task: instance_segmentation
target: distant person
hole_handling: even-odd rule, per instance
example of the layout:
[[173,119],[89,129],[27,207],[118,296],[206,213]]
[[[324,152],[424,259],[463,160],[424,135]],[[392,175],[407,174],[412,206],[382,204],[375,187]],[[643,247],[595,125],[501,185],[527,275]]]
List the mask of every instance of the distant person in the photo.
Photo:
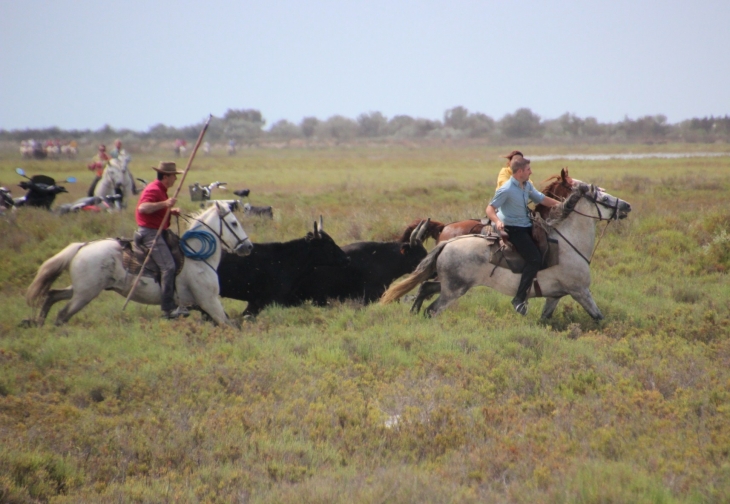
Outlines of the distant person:
[[227,149],[228,155],[234,155],[236,151],[236,147],[235,140],[233,139],[229,139]]
[[207,141],[206,140],[203,144],[203,149],[204,155],[208,156],[210,153],[210,143]]
[[112,159],[118,159],[122,157],[126,156],[126,152],[123,147],[122,143],[120,139],[116,139],[114,143],[114,148],[109,154]]
[[510,166],[512,160],[515,156],[524,157],[522,153],[518,150],[513,150],[510,154],[503,156],[499,156],[508,160],[506,166],[501,169],[498,175],[497,184],[496,189],[499,189],[503,184],[509,180],[512,175],[512,171]]
[[526,298],[533,281],[537,274],[541,264],[542,257],[537,244],[532,239],[532,222],[528,205],[529,201],[549,207],[560,205],[558,201],[543,194],[536,189],[529,180],[531,173],[530,161],[522,156],[513,155],[510,165],[512,175],[496,192],[493,198],[486,208],[486,214],[495,225],[498,230],[507,232],[510,241],[516,250],[526,260],[516,295],[512,300],[513,308],[521,315],[526,315],[528,307]]
[[[157,173],[157,178],[146,186],[141,193],[135,212],[135,216],[142,242],[148,249],[153,248],[149,258],[159,267],[161,274],[161,287],[162,293],[161,306],[163,318],[172,319],[187,315],[187,310],[181,307],[177,307],[174,299],[176,266],[171,252],[162,234],[169,232],[170,215],[179,215],[179,208],[175,208],[176,199],[168,196],[168,189],[173,187],[177,179],[177,175],[184,172],[178,171],[174,162],[160,162],[158,167],[152,167]],[[161,227],[164,231],[157,238],[157,233]],[[165,220],[167,208],[171,209],[170,213]]]
[[108,164],[111,158],[107,153],[105,144],[99,145],[97,154],[92,158],[92,162],[87,165],[88,169],[95,172],[95,178],[90,187],[87,195],[90,197],[94,196],[94,191],[97,184],[101,178],[104,170]]
[[[114,143],[115,147],[110,153],[110,158],[119,160],[121,158],[130,158],[126,151],[123,147],[121,139],[117,139]],[[138,192],[135,179],[130,170],[128,166],[127,167],[126,173],[131,182],[132,192],[135,196]]]

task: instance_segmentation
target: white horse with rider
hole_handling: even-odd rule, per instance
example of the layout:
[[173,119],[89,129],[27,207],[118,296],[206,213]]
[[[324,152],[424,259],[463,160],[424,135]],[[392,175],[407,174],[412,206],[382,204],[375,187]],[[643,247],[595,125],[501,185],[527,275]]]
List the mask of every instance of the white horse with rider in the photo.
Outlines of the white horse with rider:
[[[589,268],[595,241],[595,222],[600,221],[611,221],[625,218],[631,210],[629,203],[607,193],[598,187],[575,181],[570,195],[559,205],[553,208],[547,222],[548,239],[559,244],[557,265],[540,271],[537,278],[540,288],[539,295],[536,288],[531,289],[528,297],[542,296],[547,298],[541,318],[550,318],[562,297],[569,295],[579,303],[595,320],[604,318],[590,292],[591,277]],[[427,316],[436,315],[457,299],[465,294],[473,287],[482,285],[492,288],[506,295],[515,296],[522,275],[504,267],[499,267],[490,261],[499,248],[495,242],[482,235],[464,235],[438,244],[422,261],[411,275],[390,287],[381,298],[382,303],[394,302],[421,283],[414,306],[417,312],[423,300],[437,293],[441,295],[424,311]],[[437,273],[438,282],[427,281]]]
[[121,206],[122,208],[126,207],[127,203],[133,194],[134,182],[133,176],[128,166],[131,159],[129,155],[123,155],[118,158],[114,158],[108,161],[101,178],[96,185],[94,189],[94,196],[103,199],[112,195],[122,195]]
[[[27,291],[26,299],[34,309],[40,306],[39,316],[29,322],[42,326],[50,309],[57,301],[70,300],[59,312],[56,319],[56,325],[63,324],[105,290],[112,290],[126,297],[132,290],[136,275],[126,269],[123,260],[124,242],[113,238],[71,244],[42,264]],[[220,302],[217,269],[223,250],[243,256],[250,254],[253,244],[231,210],[227,205],[216,202],[204,211],[190,217],[189,238],[184,233],[179,242],[195,252],[206,248],[208,252],[203,259],[185,259],[175,282],[176,302],[178,306],[198,306],[218,324],[231,325]],[[159,282],[152,276],[142,276],[130,299],[143,304],[160,305],[162,296]],[[71,286],[63,289],[51,289],[53,282],[66,270],[70,272]]]

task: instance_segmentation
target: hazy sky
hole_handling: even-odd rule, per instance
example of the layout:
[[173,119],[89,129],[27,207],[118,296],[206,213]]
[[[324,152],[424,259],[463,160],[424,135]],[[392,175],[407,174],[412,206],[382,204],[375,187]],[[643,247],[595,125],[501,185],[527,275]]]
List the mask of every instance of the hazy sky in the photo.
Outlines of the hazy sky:
[[442,120],[444,111],[458,105],[497,119],[524,106],[545,118],[555,118],[566,112],[607,122],[663,113],[673,123],[692,117],[730,114],[730,0],[487,1],[329,0],[195,0],[0,0],[0,130],[56,126],[69,129],[98,129],[104,125],[143,130],[160,123],[178,127],[200,123],[210,114],[222,116],[228,108],[260,109],[269,126],[281,118],[298,124],[306,115],[326,119],[337,114],[355,119],[360,113],[379,111],[389,118],[399,114]]

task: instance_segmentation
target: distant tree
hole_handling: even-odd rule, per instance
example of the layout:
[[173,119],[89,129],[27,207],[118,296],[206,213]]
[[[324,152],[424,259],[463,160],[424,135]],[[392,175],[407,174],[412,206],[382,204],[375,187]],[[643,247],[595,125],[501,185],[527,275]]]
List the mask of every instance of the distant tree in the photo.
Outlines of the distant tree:
[[316,133],[318,127],[321,121],[315,117],[304,117],[300,125],[300,128],[303,134],[307,138],[312,138]]
[[325,138],[332,138],[341,141],[349,140],[355,137],[358,131],[358,124],[353,120],[340,115],[336,115],[331,117],[324,122],[320,123],[317,129],[317,136]]
[[668,132],[667,117],[660,114],[653,116],[644,116],[635,120],[625,117],[624,121],[617,124],[617,130],[628,138],[636,139],[655,138],[660,138],[665,136]]
[[596,136],[607,135],[610,129],[608,125],[603,124],[599,123],[595,117],[588,117],[583,121],[583,125],[582,127],[583,131],[586,136]]
[[302,136],[302,131],[298,126],[284,119],[282,119],[272,125],[269,131],[270,135],[274,137],[286,140],[297,138]]
[[426,136],[433,131],[438,129],[443,126],[441,122],[433,120],[420,118],[416,120],[415,124],[416,132],[417,136],[422,137]]
[[148,130],[147,135],[150,138],[157,140],[165,140],[174,139],[179,137],[177,130],[174,128],[169,127],[160,123],[153,126]]
[[563,132],[573,137],[578,137],[583,136],[583,131],[584,121],[575,115],[575,114],[566,113],[559,117],[558,120],[559,123]]
[[469,119],[469,113],[467,109],[461,106],[457,106],[444,112],[444,126],[459,130],[465,130],[469,128],[468,117]]
[[506,136],[514,138],[520,138],[535,137],[539,136],[542,131],[541,120],[540,116],[534,113],[528,108],[520,108],[513,114],[507,114],[499,122],[500,128]]
[[388,134],[399,137],[411,137],[415,136],[416,127],[415,126],[416,121],[412,117],[405,115],[397,115],[389,120],[386,129]]
[[380,112],[371,112],[367,114],[362,114],[357,118],[358,128],[358,135],[365,137],[375,137],[384,136],[387,130],[388,122],[387,118]]
[[261,134],[262,129],[266,122],[260,111],[253,109],[240,109],[242,110],[229,109],[223,117],[225,123],[224,132],[225,136],[229,138],[235,138],[246,141],[252,141],[258,138]]

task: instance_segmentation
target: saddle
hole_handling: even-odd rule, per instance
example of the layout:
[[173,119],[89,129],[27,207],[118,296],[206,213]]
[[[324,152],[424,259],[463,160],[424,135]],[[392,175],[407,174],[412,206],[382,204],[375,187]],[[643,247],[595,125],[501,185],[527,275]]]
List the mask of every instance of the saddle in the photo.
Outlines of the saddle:
[[[142,244],[140,233],[135,233],[134,239],[116,238],[122,247],[122,265],[129,274],[138,275],[148,253],[149,249]],[[171,251],[176,267],[175,276],[179,275],[184,265],[185,256],[179,244],[181,239],[169,230],[163,230],[162,236]],[[154,261],[148,260],[142,276],[153,277],[157,283],[161,283],[161,273],[158,267]]]
[[[497,230],[491,221],[489,225],[485,226],[481,233],[490,241],[490,263],[498,267],[508,268],[514,273],[522,273],[526,263],[509,240],[509,236],[506,232]],[[533,213],[534,223],[532,229],[532,239],[538,247],[542,258],[540,271],[559,264],[559,245],[558,240],[548,237],[545,224],[539,214]]]

